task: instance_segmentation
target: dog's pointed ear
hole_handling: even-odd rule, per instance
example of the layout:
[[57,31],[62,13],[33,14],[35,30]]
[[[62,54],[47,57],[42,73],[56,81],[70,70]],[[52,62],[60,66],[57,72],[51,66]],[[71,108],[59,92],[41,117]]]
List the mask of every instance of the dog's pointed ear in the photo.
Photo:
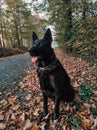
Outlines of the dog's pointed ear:
[[36,33],[34,31],[32,34],[32,38],[33,42],[37,39],[38,39],[38,37]]
[[52,41],[52,34],[50,29],[48,28],[44,36],[44,39],[51,43]]

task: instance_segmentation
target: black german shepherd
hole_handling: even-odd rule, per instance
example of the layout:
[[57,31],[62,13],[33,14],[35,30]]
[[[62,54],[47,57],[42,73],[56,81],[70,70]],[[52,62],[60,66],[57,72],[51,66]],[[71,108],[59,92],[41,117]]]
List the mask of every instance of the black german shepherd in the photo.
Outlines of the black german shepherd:
[[53,50],[51,46],[52,40],[52,35],[50,29],[47,29],[47,30],[43,38],[44,39],[38,39],[38,38],[35,32],[33,32],[32,39],[33,37],[33,42],[32,46],[29,50],[31,57],[32,55],[32,60],[37,66],[37,72],[39,80],[43,95],[44,105],[44,116],[46,116],[48,112],[47,106],[47,102],[48,98],[51,98],[55,103],[54,114],[53,119],[56,120],[59,116],[59,106],[61,101],[69,102],[73,101],[75,93],[75,92],[71,84],[70,83],[70,79],[66,71],[62,66],[58,59],[57,59]]

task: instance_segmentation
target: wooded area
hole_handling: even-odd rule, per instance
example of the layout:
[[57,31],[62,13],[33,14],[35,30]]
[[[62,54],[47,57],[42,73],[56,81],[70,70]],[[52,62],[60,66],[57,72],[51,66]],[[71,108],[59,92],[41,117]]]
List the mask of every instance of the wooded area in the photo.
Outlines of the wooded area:
[[[70,54],[71,53],[75,56],[79,56],[84,58],[86,59],[92,64],[96,62],[97,62],[97,1],[89,0],[77,0],[79,1],[73,0],[46,0],[46,1],[44,0],[44,3],[41,3],[37,8],[36,6],[34,7],[38,9],[36,10],[42,11],[47,10],[49,13],[49,24],[51,24],[55,26],[56,34],[56,40],[61,48]],[[37,0],[35,1],[39,2]]]
[[2,0],[0,4],[0,12],[1,16],[0,17],[1,21],[0,26],[0,36],[1,40],[0,41],[0,45],[1,47],[12,48],[17,48],[28,47],[30,43],[31,46],[31,44],[32,34],[33,30],[37,30],[37,32],[42,31],[40,30],[39,29],[39,24],[41,24],[42,25],[44,20],[41,20],[37,15],[33,15],[31,11],[32,10],[28,8],[28,4],[26,3],[22,0]]
[[[17,48],[28,47],[31,43],[31,36],[33,29],[37,32],[43,32],[42,28],[48,24],[49,25],[53,25],[55,28],[56,36],[56,40],[60,47],[65,51],[70,54],[72,54],[75,56],[79,56],[84,58],[87,59],[90,64],[93,64],[97,62],[97,1],[87,0],[77,0],[79,1],[73,0],[42,0],[42,2],[37,1],[39,0],[34,0],[30,1],[30,3],[25,3],[25,1],[21,0],[14,0],[16,1],[10,0],[1,0],[0,9],[1,18],[0,31],[0,38],[1,36],[0,46],[4,47],[13,48]],[[33,14],[32,7],[36,13],[36,14],[46,12],[44,17],[47,19],[41,19],[38,14],[38,16]],[[28,4],[29,4],[30,9],[29,7],[28,9]]]

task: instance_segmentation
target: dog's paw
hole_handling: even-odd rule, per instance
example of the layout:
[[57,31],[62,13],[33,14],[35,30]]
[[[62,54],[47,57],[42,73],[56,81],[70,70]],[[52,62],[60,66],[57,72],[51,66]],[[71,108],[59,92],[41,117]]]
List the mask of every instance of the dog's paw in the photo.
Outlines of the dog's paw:
[[59,114],[53,114],[52,119],[53,121],[57,121],[59,117]]
[[49,114],[48,114],[42,118],[44,119],[42,120],[47,120],[49,118]]
[[52,123],[57,124],[58,123],[58,119],[52,121],[54,122]]
[[49,114],[47,112],[43,112],[42,115],[43,119],[44,118]]

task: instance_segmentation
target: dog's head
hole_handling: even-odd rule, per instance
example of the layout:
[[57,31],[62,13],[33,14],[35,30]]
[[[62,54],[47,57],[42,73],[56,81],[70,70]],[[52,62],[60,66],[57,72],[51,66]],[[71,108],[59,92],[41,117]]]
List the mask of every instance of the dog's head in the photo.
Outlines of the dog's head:
[[34,63],[38,61],[39,57],[41,57],[45,55],[46,55],[46,54],[49,50],[50,49],[51,49],[52,36],[50,28],[49,30],[48,28],[43,38],[41,39],[40,40],[35,32],[33,32],[32,37],[33,42],[32,46],[29,50],[30,55],[32,56],[32,60]]

